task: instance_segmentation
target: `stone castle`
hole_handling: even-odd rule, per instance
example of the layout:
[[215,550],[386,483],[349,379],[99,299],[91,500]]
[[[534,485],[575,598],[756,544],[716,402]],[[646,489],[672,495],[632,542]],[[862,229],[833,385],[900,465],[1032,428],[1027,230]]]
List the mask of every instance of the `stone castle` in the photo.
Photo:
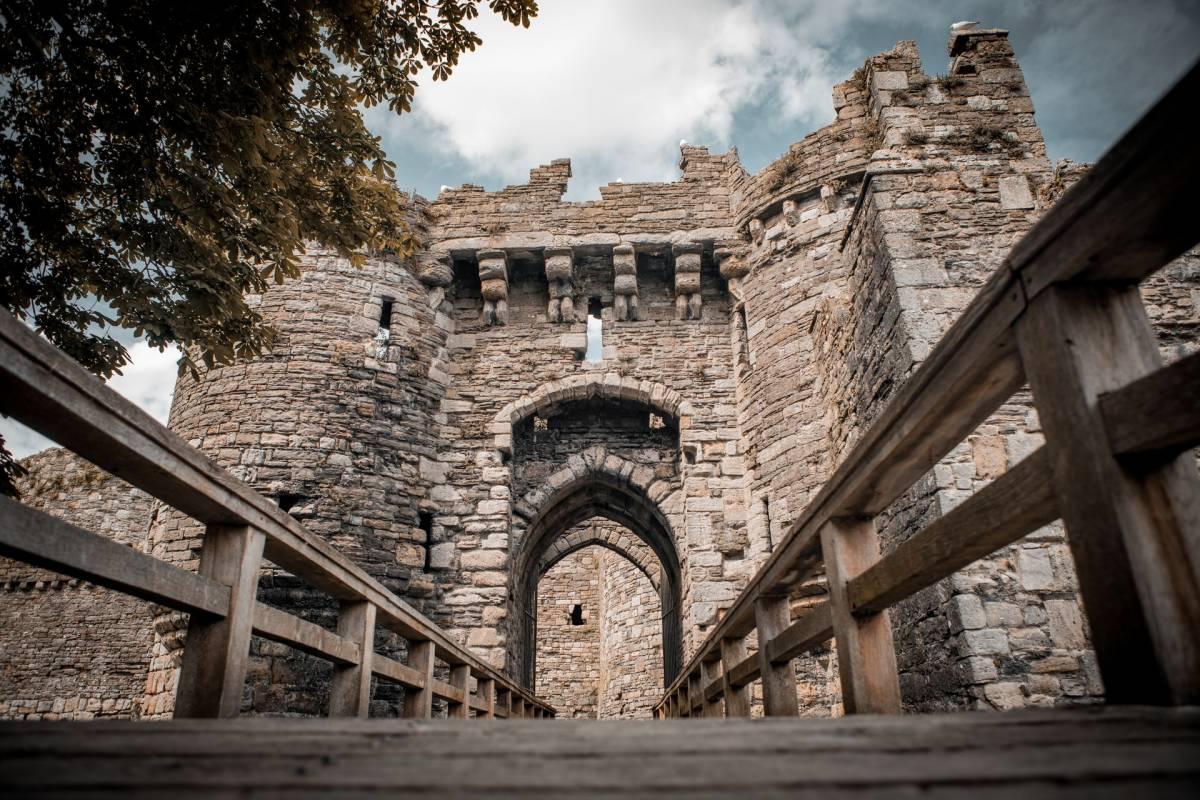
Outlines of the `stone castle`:
[[[872,58],[832,92],[836,119],[751,176],[736,155],[683,145],[677,182],[604,185],[598,202],[562,202],[571,166],[565,159],[532,170],[529,183],[492,192],[468,184],[410,204],[410,219],[423,245],[411,259],[373,253],[361,269],[319,248],[305,254],[302,277],[253,300],[280,333],[268,356],[178,381],[169,427],[266,495],[448,631],[555,705],[561,716],[649,716],[653,703],[847,452],[1020,238],[1081,171],[1072,164],[1050,165],[1022,74],[1004,30],[964,28],[951,32],[947,75],[927,75],[911,42]],[[1063,532],[1055,523],[906,601],[892,611],[905,704],[920,711],[1093,703],[1103,696]],[[182,615],[6,560],[0,565],[0,717],[169,716],[187,626]],[[30,457],[24,501],[171,562],[195,569],[202,527],[63,450]],[[885,549],[895,546],[1040,445],[1038,417],[1019,394],[878,520]],[[330,666],[280,645],[256,640],[243,706],[253,713],[313,714],[326,706]],[[1164,348],[1175,354],[1200,346],[1200,259],[1190,253],[1143,287]],[[259,599],[332,627],[337,605],[277,568],[262,574]],[[803,715],[840,713],[836,657],[828,648],[798,659]],[[379,685],[371,714],[394,715],[403,691]],[[822,597],[819,579],[791,598],[795,615]],[[588,319],[600,338],[589,355]]]

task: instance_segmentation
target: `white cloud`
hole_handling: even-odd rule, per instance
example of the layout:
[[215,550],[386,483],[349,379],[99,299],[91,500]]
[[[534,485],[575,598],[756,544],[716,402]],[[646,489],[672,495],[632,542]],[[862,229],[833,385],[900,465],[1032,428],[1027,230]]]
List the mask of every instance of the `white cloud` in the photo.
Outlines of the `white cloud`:
[[[122,370],[123,374],[116,376],[109,382],[109,386],[146,411],[159,422],[166,424],[173,395],[179,352],[173,347],[161,352],[151,347],[144,341],[138,341],[128,348],[132,361]],[[56,443],[10,418],[0,417],[0,430],[10,451],[19,459],[56,445]]]
[[421,81],[412,114],[398,118],[380,106],[367,112],[368,125],[388,141],[416,137],[466,161],[472,171],[508,182],[525,182],[530,168],[560,157],[573,158],[572,195],[595,196],[595,188],[621,174],[628,181],[674,180],[680,138],[722,150],[729,145],[738,109],[754,107],[778,118],[797,121],[800,135],[832,119],[831,85],[845,77],[830,70],[830,43],[840,41],[834,33],[865,12],[858,2],[763,0],[545,0],[530,30],[514,28],[485,12],[477,24],[484,46],[464,58],[448,82]]

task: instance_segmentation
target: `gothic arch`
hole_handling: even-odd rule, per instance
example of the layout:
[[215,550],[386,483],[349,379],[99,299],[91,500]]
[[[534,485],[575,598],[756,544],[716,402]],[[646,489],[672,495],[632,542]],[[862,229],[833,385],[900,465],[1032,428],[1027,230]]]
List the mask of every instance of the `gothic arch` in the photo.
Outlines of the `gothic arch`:
[[495,448],[502,453],[512,454],[513,428],[529,416],[561,403],[598,398],[640,403],[682,423],[680,427],[688,427],[682,420],[689,419],[693,413],[692,405],[677,392],[662,384],[623,376],[614,372],[597,374],[580,374],[543,384],[532,393],[505,405],[494,418],[491,428]]
[[512,657],[515,677],[532,687],[536,642],[536,593],[539,579],[571,546],[559,542],[576,525],[594,517],[603,517],[619,524],[636,536],[657,562],[659,578],[656,584],[662,607],[664,686],[672,681],[682,665],[681,598],[681,569],[674,531],[678,529],[682,504],[680,491],[664,480],[655,480],[652,470],[595,446],[569,459],[567,465],[525,495],[514,507],[513,530],[517,547],[510,577],[511,620],[515,620]]
[[577,551],[590,546],[600,546],[617,553],[635,565],[647,577],[655,591],[659,590],[661,569],[654,554],[647,545],[636,537],[629,537],[609,529],[599,530],[589,528],[583,531],[577,528],[568,534],[555,538],[543,554],[536,568],[539,575],[543,575],[564,558]]

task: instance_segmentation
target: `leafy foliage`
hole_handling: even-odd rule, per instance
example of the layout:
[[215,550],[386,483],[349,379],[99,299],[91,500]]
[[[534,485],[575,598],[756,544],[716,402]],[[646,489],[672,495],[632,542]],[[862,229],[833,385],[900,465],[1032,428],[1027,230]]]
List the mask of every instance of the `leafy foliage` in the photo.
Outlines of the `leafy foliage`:
[[[386,102],[396,113],[410,110],[418,75],[427,67],[435,81],[448,78],[461,55],[482,43],[466,26],[485,0],[250,0],[184,3],[143,0],[0,0],[0,302],[97,375],[109,377],[128,361],[128,353],[108,330],[113,324],[131,329],[159,348],[178,342],[186,353],[180,367],[223,364],[264,351],[273,333],[244,297],[299,273],[295,253],[307,239],[359,262],[370,249],[409,250],[412,238],[402,222],[403,198],[391,181],[394,167],[363,123],[358,107]],[[536,0],[487,0],[488,8],[508,22],[527,26],[537,11]]]

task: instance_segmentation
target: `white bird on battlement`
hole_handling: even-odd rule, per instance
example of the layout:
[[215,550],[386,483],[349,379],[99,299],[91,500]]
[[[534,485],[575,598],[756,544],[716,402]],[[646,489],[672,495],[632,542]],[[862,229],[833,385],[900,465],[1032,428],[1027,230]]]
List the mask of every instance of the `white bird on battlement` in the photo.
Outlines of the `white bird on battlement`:
[[958,31],[972,28],[978,25],[979,21],[960,21],[952,24],[950,29],[953,31]]

